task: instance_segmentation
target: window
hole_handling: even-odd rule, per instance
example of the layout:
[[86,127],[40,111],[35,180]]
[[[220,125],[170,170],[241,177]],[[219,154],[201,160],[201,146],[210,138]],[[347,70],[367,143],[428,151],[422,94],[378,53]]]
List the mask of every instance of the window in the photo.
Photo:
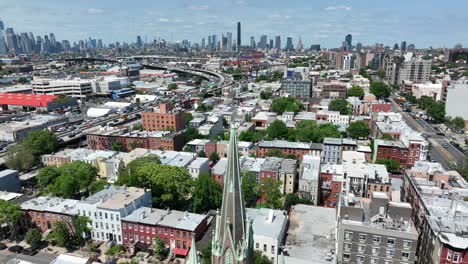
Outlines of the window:
[[379,236],[373,236],[373,243],[377,244],[381,242],[381,237]]
[[170,231],[171,236],[175,235],[174,234],[174,230],[172,228]]
[[155,234],[156,232],[156,228],[154,227],[152,227],[152,234]]
[[164,234],[167,235],[168,233],[168,231],[166,227],[164,230]]
[[387,243],[389,246],[394,246],[395,244],[395,239],[393,238],[388,238]]
[[345,240],[351,240],[353,236],[353,232],[346,232],[345,235]]
[[150,228],[148,227],[146,227],[146,233],[149,233],[150,232]]
[[143,232],[144,230],[144,226],[140,226],[140,232]]
[[361,242],[366,240],[367,236],[366,234],[359,234],[359,241],[361,241]]
[[113,214],[110,214],[110,218],[113,222]]
[[158,234],[161,234],[161,227],[158,227]]
[[379,253],[379,248],[377,247],[373,247],[372,250],[372,254],[374,255],[378,255]]
[[403,251],[402,254],[402,258],[407,259],[410,257],[410,252],[407,252]]
[[359,264],[360,263],[364,262],[364,256],[358,255],[356,256],[356,260]]
[[265,243],[263,246],[263,251],[266,252],[267,250],[267,246]]
[[106,212],[105,214],[105,219],[109,218],[108,217],[108,214]]
[[370,263],[373,264],[378,264],[379,262],[379,258],[371,258],[371,259]]
[[385,260],[385,262],[383,263],[388,264],[392,264],[393,262],[389,260]]
[[453,253],[453,262],[455,263],[459,263],[460,258],[460,254],[458,253]]
[[352,247],[352,244],[350,243],[344,243],[344,250],[346,251],[350,251]]
[[274,254],[275,252],[275,247],[273,244],[271,247],[271,253]]
[[450,262],[452,255],[452,253],[449,249],[447,252],[447,260],[449,260]]
[[360,253],[364,253],[366,248],[366,246],[364,245],[359,245],[358,248],[358,252]]
[[256,243],[256,249],[259,249],[259,243]]
[[394,250],[392,249],[387,249],[386,252],[386,256],[389,257],[393,257],[394,253]]
[[403,247],[406,248],[411,248],[412,242],[410,241],[405,240],[404,242],[403,240]]

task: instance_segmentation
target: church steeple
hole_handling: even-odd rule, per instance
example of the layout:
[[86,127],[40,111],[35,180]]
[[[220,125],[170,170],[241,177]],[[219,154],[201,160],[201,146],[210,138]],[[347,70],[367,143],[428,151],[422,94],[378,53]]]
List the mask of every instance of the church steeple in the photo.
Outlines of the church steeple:
[[221,211],[217,211],[216,222],[212,244],[212,264],[229,264],[252,263],[252,250],[253,242],[251,222],[245,216],[245,211],[241,186],[241,175],[235,124],[232,122],[231,127],[230,138],[228,150],[228,159],[225,177],[223,183],[223,195]]
[[196,247],[194,235],[193,234],[192,239],[191,246],[186,264],[200,264],[200,262],[198,258],[197,249]]

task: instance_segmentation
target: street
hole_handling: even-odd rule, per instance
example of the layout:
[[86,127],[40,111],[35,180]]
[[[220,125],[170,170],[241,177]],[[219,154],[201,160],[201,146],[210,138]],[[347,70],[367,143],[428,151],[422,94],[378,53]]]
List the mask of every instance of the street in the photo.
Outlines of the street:
[[0,263],[4,264],[9,262],[8,261],[14,258],[21,260],[28,261],[29,261],[35,264],[50,264],[50,262],[56,258],[56,256],[42,252],[38,252],[36,255],[32,256],[28,256],[26,255],[13,253],[7,250],[0,250]]
[[[459,164],[463,163],[465,159],[465,155],[451,144],[450,144],[448,136],[436,135],[437,131],[428,123],[424,120],[421,119],[421,125],[411,116],[406,112],[404,112],[400,106],[391,98],[390,99],[394,109],[395,110],[402,113],[403,117],[408,125],[413,129],[424,134],[432,146],[430,152],[431,159],[442,164],[444,168],[449,169],[454,161]],[[442,147],[446,144],[446,148]]]

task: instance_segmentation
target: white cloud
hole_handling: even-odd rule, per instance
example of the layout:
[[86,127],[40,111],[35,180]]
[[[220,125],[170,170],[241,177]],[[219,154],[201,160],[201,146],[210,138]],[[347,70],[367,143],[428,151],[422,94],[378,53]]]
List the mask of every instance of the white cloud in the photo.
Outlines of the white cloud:
[[87,13],[92,14],[102,14],[104,11],[102,9],[94,8],[89,8],[88,10],[87,8]]
[[160,18],[159,21],[162,22],[169,22],[169,19],[165,18]]
[[191,5],[193,6],[189,6],[189,9],[199,11],[206,10],[210,7],[206,5],[195,6]]
[[352,7],[350,6],[340,5],[336,5],[338,6],[329,6],[325,8],[326,11],[343,10],[348,11],[352,10]]

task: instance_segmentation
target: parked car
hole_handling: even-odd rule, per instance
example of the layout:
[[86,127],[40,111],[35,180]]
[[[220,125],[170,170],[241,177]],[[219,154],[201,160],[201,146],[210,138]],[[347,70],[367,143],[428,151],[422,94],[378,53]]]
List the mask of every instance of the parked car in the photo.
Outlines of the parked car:
[[37,252],[37,251],[30,249],[24,249],[20,252],[25,255],[32,256],[38,253]]
[[0,243],[0,250],[3,250],[7,248],[7,247],[4,243]]
[[23,247],[18,245],[15,245],[13,246],[8,249],[10,252],[17,253],[21,253],[24,248]]

